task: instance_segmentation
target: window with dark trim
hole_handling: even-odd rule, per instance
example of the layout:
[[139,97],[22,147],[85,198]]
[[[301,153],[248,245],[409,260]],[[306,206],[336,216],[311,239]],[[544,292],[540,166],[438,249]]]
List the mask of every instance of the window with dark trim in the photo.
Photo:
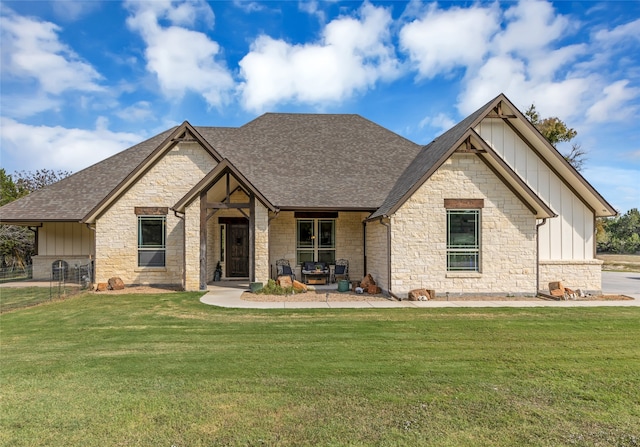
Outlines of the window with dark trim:
[[164,267],[166,264],[166,216],[154,215],[150,216],[138,215],[138,267]]
[[328,265],[335,263],[335,249],[336,245],[335,232],[335,219],[297,219],[296,224],[296,232],[297,264],[301,265],[305,262],[322,262]]
[[456,272],[480,272],[480,210],[476,209],[447,209],[447,271]]

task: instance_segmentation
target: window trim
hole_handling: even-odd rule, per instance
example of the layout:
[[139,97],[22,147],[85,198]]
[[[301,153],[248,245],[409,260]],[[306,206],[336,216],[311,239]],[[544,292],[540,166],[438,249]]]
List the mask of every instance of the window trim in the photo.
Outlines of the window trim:
[[[448,274],[455,273],[482,273],[481,264],[482,259],[481,240],[482,236],[481,213],[481,209],[475,208],[470,208],[466,209],[460,208],[448,208],[446,212],[446,271]],[[468,214],[472,212],[475,217],[474,230],[474,243],[469,245],[465,244],[459,244],[455,245],[450,243],[451,235],[451,216],[456,215]],[[452,266],[451,258],[454,254],[471,256],[473,260],[471,266],[467,267],[458,267]]]
[[[166,268],[166,255],[167,223],[167,215],[157,214],[146,215],[137,215],[137,263],[137,268],[149,269]],[[160,221],[162,228],[161,244],[143,244],[142,237],[143,237],[142,228],[143,222],[147,222],[149,221]],[[157,252],[162,254],[162,264],[154,264],[150,265],[141,263],[141,253]]]
[[[296,237],[295,241],[296,247],[296,262],[298,266],[302,264],[300,255],[304,253],[313,255],[312,262],[320,262],[320,253],[331,253],[332,251],[334,263],[336,258],[336,233],[337,219],[329,218],[323,216],[318,218],[296,218]],[[331,223],[332,229],[332,245],[322,246],[319,234],[320,234],[321,224],[328,222]],[[300,245],[300,223],[305,222],[312,224],[311,245]]]

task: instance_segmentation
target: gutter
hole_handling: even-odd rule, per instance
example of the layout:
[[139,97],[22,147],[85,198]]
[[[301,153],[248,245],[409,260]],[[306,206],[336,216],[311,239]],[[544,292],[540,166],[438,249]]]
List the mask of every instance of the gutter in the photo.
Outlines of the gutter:
[[540,265],[540,260],[539,231],[540,227],[546,224],[548,218],[543,218],[541,223],[536,224],[536,294],[538,294],[540,290],[540,271],[539,273]]

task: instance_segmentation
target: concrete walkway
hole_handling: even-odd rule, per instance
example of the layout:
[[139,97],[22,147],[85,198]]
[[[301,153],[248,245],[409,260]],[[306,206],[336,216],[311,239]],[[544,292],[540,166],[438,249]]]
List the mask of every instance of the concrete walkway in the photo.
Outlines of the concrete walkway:
[[[554,301],[538,300],[526,301],[522,300],[514,301],[416,301],[397,301],[393,300],[383,301],[359,301],[329,302],[318,301],[310,302],[263,302],[245,301],[240,299],[242,293],[249,290],[248,282],[223,281],[209,286],[207,294],[199,300],[205,304],[228,308],[275,309],[343,308],[433,308],[456,307],[514,307],[518,308],[529,307],[600,307],[604,306],[615,307],[640,307],[640,294],[624,294],[635,298],[634,300],[618,301]],[[606,294],[621,293],[607,291]]]

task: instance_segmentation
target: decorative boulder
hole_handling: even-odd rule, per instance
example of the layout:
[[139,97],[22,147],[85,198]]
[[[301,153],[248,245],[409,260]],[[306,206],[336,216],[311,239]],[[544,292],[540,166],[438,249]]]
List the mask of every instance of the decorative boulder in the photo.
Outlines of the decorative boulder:
[[287,275],[277,276],[277,285],[278,285],[283,288],[289,288],[293,287],[293,283],[291,277]]
[[435,291],[428,289],[413,289],[408,294],[408,301],[418,301],[431,300],[435,298]]
[[375,295],[373,294],[378,294],[382,293],[382,289],[376,285],[375,284],[373,285],[369,285],[367,288],[367,293],[370,294]]
[[96,287],[96,291],[99,292],[106,291],[108,288],[108,284],[106,283],[98,283]]
[[293,287],[296,292],[306,292],[307,290],[307,286],[304,284],[296,280],[294,280],[293,283]]
[[376,283],[370,274],[367,274],[360,283],[360,287],[364,288],[362,289],[367,289],[369,286],[374,285],[375,287]]
[[108,289],[111,290],[122,290],[126,287],[120,277],[113,277],[108,280]]

